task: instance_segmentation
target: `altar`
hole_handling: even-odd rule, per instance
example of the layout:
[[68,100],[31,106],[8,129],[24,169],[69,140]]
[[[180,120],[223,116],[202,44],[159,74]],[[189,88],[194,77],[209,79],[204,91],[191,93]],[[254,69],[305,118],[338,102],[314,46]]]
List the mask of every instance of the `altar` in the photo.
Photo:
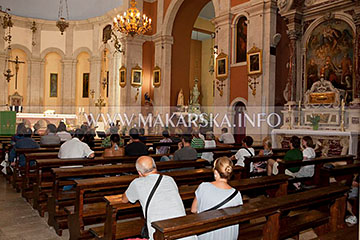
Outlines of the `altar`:
[[322,155],[326,156],[326,155],[339,153],[342,155],[349,154],[353,155],[357,155],[358,151],[358,143],[359,139],[358,137],[359,133],[357,132],[346,131],[346,132],[326,130],[317,130],[295,129],[275,129],[271,131],[272,142],[274,148],[279,148],[283,146],[285,141],[287,141],[290,137],[294,135],[299,137],[308,136],[312,137],[317,146],[321,148]]
[[76,124],[77,116],[74,114],[57,114],[37,113],[17,113],[16,115],[16,119],[17,123],[23,122],[26,121],[32,126],[33,125],[40,120],[44,120],[47,124],[51,123],[57,125],[58,125],[60,121],[62,121],[69,125],[74,125]]

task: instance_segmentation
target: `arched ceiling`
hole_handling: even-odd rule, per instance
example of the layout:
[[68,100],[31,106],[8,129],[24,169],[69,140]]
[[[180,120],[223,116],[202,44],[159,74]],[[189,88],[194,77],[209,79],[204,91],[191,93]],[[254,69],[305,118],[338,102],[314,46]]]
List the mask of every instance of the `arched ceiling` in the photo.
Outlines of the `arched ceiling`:
[[[0,3],[3,9],[6,8],[11,8],[10,14],[24,17],[28,17],[40,19],[51,20],[57,20],[58,16],[60,0],[1,0]],[[67,0],[69,9],[69,20],[83,20],[91,18],[105,15],[109,11],[115,8],[117,8],[123,4],[123,0]],[[67,17],[66,16],[66,10],[64,6],[63,16]]]

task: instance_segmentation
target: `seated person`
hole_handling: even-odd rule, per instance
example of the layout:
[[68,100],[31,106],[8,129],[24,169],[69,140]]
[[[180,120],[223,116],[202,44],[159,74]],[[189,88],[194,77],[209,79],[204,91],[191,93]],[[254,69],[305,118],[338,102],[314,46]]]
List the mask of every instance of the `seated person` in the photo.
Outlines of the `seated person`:
[[218,139],[219,142],[226,144],[235,144],[235,140],[233,135],[230,133],[229,133],[227,128],[222,128],[222,133]]
[[[32,134],[32,130],[30,128],[26,128],[24,131],[24,133],[23,138],[17,140],[9,155],[9,161],[11,164],[11,166],[15,166],[16,153],[16,149],[33,149],[40,148],[39,144],[33,139],[31,138]],[[19,165],[20,167],[24,167],[26,162],[25,157],[22,153],[19,157]],[[33,164],[32,162],[31,165]]]
[[[205,138],[205,143],[204,148],[216,148],[216,143],[214,139],[214,134],[211,132],[207,132]],[[201,156],[201,158],[206,160],[210,162],[210,163],[213,162],[213,152],[203,152]]]
[[[112,146],[111,144],[111,140],[110,139],[111,135],[116,134],[118,134],[118,127],[116,126],[111,126],[109,130],[109,134],[107,136],[102,142],[101,146],[105,148],[108,148]],[[123,146],[124,144],[123,140],[120,137],[119,145],[117,146]]]
[[205,144],[203,139],[201,139],[199,134],[200,134],[199,130],[197,129],[195,129],[192,134],[193,136],[191,143],[191,147],[196,149],[203,148]]
[[145,129],[144,128],[140,128],[139,131],[139,138],[141,142],[145,143],[147,138],[146,139],[145,133]]
[[58,155],[58,157],[62,159],[73,158],[94,158],[95,156],[94,152],[90,148],[86,143],[82,142],[84,139],[85,134],[83,130],[81,129],[77,129],[74,134],[74,136],[71,140],[67,141],[61,145]]
[[[298,161],[303,159],[303,155],[299,148],[300,148],[300,139],[296,136],[292,136],[290,140],[290,150],[286,152],[286,153],[283,159],[285,162],[290,161]],[[268,160],[267,172],[268,176],[275,175],[279,174],[278,173],[278,162],[280,159],[275,160],[271,159]],[[294,167],[285,170],[285,174],[289,175],[294,177],[294,173],[298,172],[300,168],[301,167]]]
[[[162,143],[172,143],[172,139],[171,141],[169,133],[167,130],[165,130],[162,132],[162,136],[165,137],[158,142]],[[161,147],[157,147],[156,152],[156,154],[168,154],[170,150],[170,146],[159,146]]]
[[[237,160],[236,164],[235,165],[244,167],[245,165],[244,163],[245,157],[251,157],[255,156],[255,151],[252,147],[253,142],[253,138],[250,136],[246,136],[242,141],[242,147],[238,150],[236,154],[231,157],[231,159],[232,161]],[[253,164],[251,164],[250,166],[250,170],[252,173],[253,169]]]
[[197,158],[197,151],[191,146],[191,142],[192,140],[191,135],[184,135],[182,139],[182,142],[178,143],[178,149],[174,154],[173,160],[196,160]]
[[19,140],[24,138],[24,135],[26,131],[26,127],[24,123],[19,123],[21,124],[18,124],[16,131],[16,133],[13,137],[12,135],[11,142],[11,146],[15,146],[15,145],[18,139]]
[[[303,155],[303,161],[310,160],[316,157],[316,154],[314,149],[313,148],[313,141],[311,137],[309,136],[304,136],[302,140],[301,141],[304,149],[302,153]],[[313,165],[310,165],[306,166],[302,166],[298,172],[296,174],[295,172],[295,177],[299,178],[308,177],[312,177],[314,174],[315,169],[314,171],[315,166]]]
[[[261,149],[259,153],[259,156],[266,156],[271,155],[273,154],[272,149],[272,144],[269,138],[267,137],[263,139],[263,148],[265,149]],[[267,167],[267,162],[265,161],[262,161],[254,163],[254,172],[258,173],[265,172]]]
[[130,136],[130,140],[126,146],[125,147],[125,155],[128,156],[138,156],[147,155],[148,153],[148,151],[146,145],[140,141],[139,137],[139,133],[137,129],[136,128],[132,128],[129,132]]
[[[228,184],[228,180],[230,179],[233,172],[233,162],[229,158],[225,157],[217,158],[214,164],[214,169],[213,167],[215,181],[211,182],[204,182],[200,184],[195,193],[195,197],[192,204],[191,211],[193,213],[199,213],[204,212],[210,210],[220,209],[230,207],[238,206],[243,204],[242,197],[239,191],[233,188]],[[198,239],[203,240],[223,239],[230,240],[237,240],[239,232],[239,225],[234,225],[228,227],[205,233],[198,236]],[[229,199],[229,201],[225,202],[224,201]]]
[[182,141],[182,137],[183,133],[181,129],[180,128],[176,128],[174,131],[174,133],[171,137],[171,139],[173,143],[178,143]]
[[[154,239],[153,236],[155,230],[151,225],[152,222],[178,217],[185,216],[186,214],[185,209],[176,184],[172,177],[162,175],[162,179],[159,179],[160,175],[157,171],[155,162],[150,156],[142,156],[137,159],[136,164],[136,168],[140,177],[132,181],[126,191],[122,196],[122,202],[125,203],[131,202],[132,203],[139,201],[142,206],[143,212],[146,217],[146,221],[148,228],[150,239]],[[161,180],[153,196],[150,200],[148,207],[147,213],[145,213],[146,206],[145,205],[150,194],[150,193],[158,180]],[[189,237],[185,239],[196,239],[196,237]]]
[[358,175],[354,177],[350,191],[348,194],[347,206],[347,210],[350,214],[345,218],[345,222],[351,225],[357,224],[357,220],[358,220],[355,213],[354,214],[353,205],[354,203],[355,205],[359,203],[359,174],[356,174]]
[[60,122],[58,126],[56,135],[60,137],[60,141],[63,142],[67,141],[72,139],[71,134],[68,132],[67,131],[66,126],[64,122]]
[[124,150],[125,151],[123,147],[119,147],[120,138],[119,134],[112,134],[110,137],[111,143],[111,147],[104,150],[103,157],[113,157],[124,156],[125,154]]
[[95,139],[96,133],[94,129],[87,129],[89,130],[85,132],[85,134],[84,139],[82,141],[85,143],[92,149],[95,147]]
[[61,141],[60,137],[56,135],[56,131],[57,129],[55,125],[53,124],[48,124],[47,127],[45,134],[45,135],[40,138],[40,145],[59,145]]

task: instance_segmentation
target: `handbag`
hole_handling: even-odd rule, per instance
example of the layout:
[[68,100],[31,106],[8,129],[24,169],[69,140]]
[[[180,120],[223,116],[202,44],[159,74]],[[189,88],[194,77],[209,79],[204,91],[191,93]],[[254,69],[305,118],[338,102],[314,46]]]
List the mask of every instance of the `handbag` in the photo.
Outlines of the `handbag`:
[[230,196],[220,203],[213,207],[204,211],[204,212],[208,211],[215,210],[221,207],[233,199],[239,192],[235,189],[233,193]]
[[144,226],[142,228],[141,233],[141,237],[147,239],[149,239],[149,233],[147,225],[147,213],[149,204],[153,196],[159,185],[161,181],[163,176],[161,175],[160,175],[157,180],[151,191],[149,196],[148,197],[145,207],[144,219],[145,221]]

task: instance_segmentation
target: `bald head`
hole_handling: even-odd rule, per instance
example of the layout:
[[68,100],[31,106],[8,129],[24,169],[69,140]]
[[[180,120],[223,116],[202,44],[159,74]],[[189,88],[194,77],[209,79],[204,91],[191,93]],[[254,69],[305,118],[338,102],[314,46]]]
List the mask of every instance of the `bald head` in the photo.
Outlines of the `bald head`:
[[142,156],[138,158],[136,162],[136,167],[137,171],[143,175],[153,172],[155,170],[156,172],[156,166],[155,162],[152,157],[146,156]]

